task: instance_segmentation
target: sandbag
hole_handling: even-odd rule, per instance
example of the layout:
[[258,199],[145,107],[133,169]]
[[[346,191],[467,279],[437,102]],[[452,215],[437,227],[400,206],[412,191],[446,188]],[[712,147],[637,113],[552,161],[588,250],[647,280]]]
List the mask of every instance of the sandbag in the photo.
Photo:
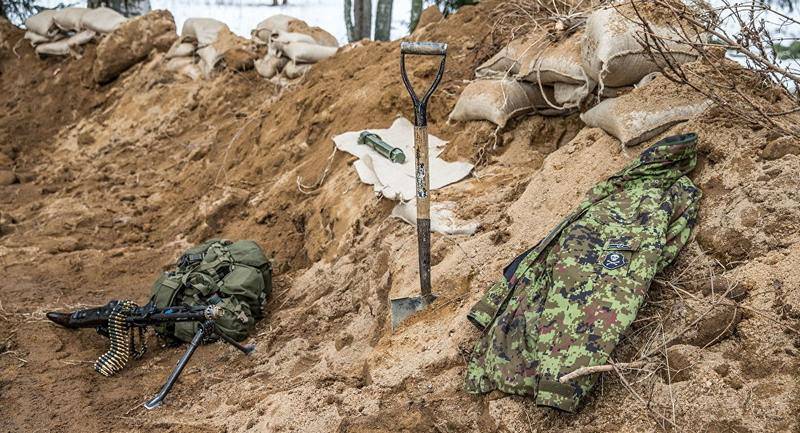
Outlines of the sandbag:
[[298,19],[286,15],[278,14],[269,17],[257,24],[256,28],[251,31],[251,37],[256,43],[264,45],[268,44],[273,33],[277,31],[288,31],[290,22]]
[[[660,68],[644,51],[640,41],[644,36],[639,17],[628,4],[597,9],[587,19],[586,28],[582,43],[582,62],[584,69],[589,76],[600,84],[601,88],[607,86],[616,87],[632,85],[649,73],[656,71]],[[696,60],[697,54],[689,45],[678,42],[683,38],[670,27],[666,21],[662,24],[658,17],[648,17],[646,3],[636,5],[649,23],[655,35],[665,38],[662,42],[678,64]],[[695,33],[694,36],[700,41],[706,37]],[[686,32],[691,34],[692,30],[691,26],[685,25]]]
[[43,43],[51,42],[52,40],[51,38],[41,35],[35,32],[29,30],[25,32],[24,39],[29,41],[32,46],[36,46]]
[[650,139],[674,125],[699,115],[710,106],[711,102],[703,96],[669,82],[665,78],[657,79],[645,89],[640,88],[620,97],[605,100],[581,115],[581,119],[589,126],[598,127],[621,141],[624,146],[634,146]]
[[195,53],[195,46],[191,43],[185,42],[181,42],[179,38],[171,47],[165,56],[168,59],[191,56]]
[[189,39],[197,41],[197,46],[200,48],[210,45],[216,40],[219,32],[224,29],[229,31],[230,30],[226,24],[215,19],[209,18],[189,18],[184,23],[181,32],[181,41]]
[[159,51],[167,51],[177,39],[176,29],[173,17],[169,11],[163,10],[155,10],[144,15],[127,20],[120,25],[118,29],[108,35],[98,44],[97,55],[93,68],[93,77],[96,83],[105,83],[112,80],[125,70],[144,59],[154,50]]
[[195,52],[199,58],[198,66],[204,77],[209,78],[216,65],[222,58],[222,53],[213,46],[211,45],[199,49]]
[[308,35],[301,33],[297,33],[279,30],[274,32],[270,38],[270,42],[272,43],[276,42],[280,44],[286,44],[294,42],[303,42],[307,43],[316,44],[316,42],[314,38]]
[[299,64],[293,61],[289,61],[284,67],[282,71],[284,77],[290,79],[294,79],[302,76],[311,68],[311,64]]
[[37,46],[35,50],[36,53],[41,56],[62,56],[69,55],[70,51],[70,46],[66,42],[66,40],[60,40],[60,41],[44,43]]
[[177,72],[186,66],[194,64],[194,58],[190,56],[186,57],[175,57],[171,58],[164,64],[163,69],[172,72]]
[[195,62],[193,56],[187,57],[174,57],[170,59],[164,64],[163,68],[168,71],[180,74],[185,75],[194,80],[200,78],[202,74],[201,70]]
[[554,101],[553,91],[552,87],[544,87],[544,96],[538,87],[529,83],[507,80],[492,80],[488,79],[473,81],[464,90],[460,96],[453,111],[450,115],[450,119],[459,121],[480,120],[488,120],[501,127],[505,126],[508,120],[518,115],[534,111],[538,108],[546,108],[545,95],[549,101]]
[[84,29],[92,30],[98,33],[105,34],[110,33],[118,28],[118,27],[127,20],[122,14],[108,7],[101,7],[94,9],[90,9],[83,15],[81,24]]
[[249,49],[247,40],[236,35],[227,29],[221,29],[217,35],[217,39],[209,46],[197,50],[197,54],[200,58],[198,65],[206,78],[208,78],[216,65],[222,59],[224,59],[226,66],[230,69],[242,71],[252,68],[257,57],[256,53]]
[[26,19],[25,24],[27,29],[43,36],[50,37],[58,33],[58,30],[53,19],[56,12],[55,10],[45,10]]
[[197,80],[202,77],[202,72],[199,67],[196,63],[191,63],[183,66],[177,72],[190,78],[193,80]]
[[305,34],[312,37],[317,44],[325,46],[335,47],[339,46],[337,39],[331,34],[320,27],[310,26],[305,22],[296,18],[295,20],[290,20],[287,24],[287,28],[288,32]]
[[573,108],[577,107],[590,95],[596,84],[592,79],[587,80],[589,81],[579,84],[558,83],[560,82],[553,83],[554,95],[555,104],[564,108]]
[[579,84],[587,83],[587,76],[582,67],[581,46],[581,35],[577,33],[570,37],[548,47],[541,51],[529,50],[520,60],[519,79],[530,82],[540,82],[544,84],[562,83]]
[[74,31],[76,32],[82,30],[82,22],[84,14],[89,10],[87,8],[77,7],[71,7],[58,10],[53,16],[53,20],[57,27],[66,32]]
[[292,42],[284,44],[276,42],[275,45],[279,51],[283,53],[287,57],[296,63],[315,63],[332,56],[338,51],[338,47],[332,47],[320,45],[315,43],[299,42]]
[[72,48],[85,44],[94,39],[96,35],[92,30],[85,30],[68,38],[48,43],[38,45],[36,49],[36,53],[42,56],[47,55],[61,56],[70,54]]
[[543,36],[536,34],[532,34],[527,36],[513,40],[492,57],[476,68],[475,74],[476,78],[492,78],[513,77],[519,75],[522,57],[530,53],[539,52],[544,46],[546,40]]
[[258,73],[265,78],[269,79],[280,73],[289,61],[289,59],[282,57],[276,57],[268,55],[261,59],[255,61],[255,67]]
[[630,92],[634,89],[634,86],[611,87],[607,87],[607,86],[597,90],[600,97],[604,99],[609,98],[614,98],[622,96]]

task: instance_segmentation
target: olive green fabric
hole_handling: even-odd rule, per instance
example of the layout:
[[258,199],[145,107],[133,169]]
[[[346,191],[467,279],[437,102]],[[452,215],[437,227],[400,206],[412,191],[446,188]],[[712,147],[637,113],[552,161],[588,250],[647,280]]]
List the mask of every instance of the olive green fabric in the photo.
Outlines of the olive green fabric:
[[617,174],[595,186],[575,211],[558,225],[544,240],[515,259],[504,271],[504,277],[494,284],[468,314],[469,320],[485,332],[476,346],[467,372],[465,388],[470,393],[484,393],[496,389],[509,393],[534,397],[537,404],[572,412],[594,385],[598,375],[583,376],[561,385],[558,378],[579,368],[605,364],[623,333],[634,320],[655,274],[671,263],[688,240],[695,221],[701,192],[686,176],[696,165],[696,135],[689,134],[667,138],[643,151],[639,158]]
[[[176,269],[162,274],[153,285],[151,300],[157,307],[162,308],[177,305],[204,305],[213,304],[222,308],[223,316],[214,322],[220,331],[239,341],[243,340],[253,328],[255,321],[262,316],[262,305],[271,292],[271,268],[270,263],[259,246],[254,241],[244,240],[234,242],[212,239],[188,250],[179,258]],[[199,324],[191,322],[164,324],[156,328],[159,334],[168,338],[173,337],[186,342],[190,341],[196,332]]]

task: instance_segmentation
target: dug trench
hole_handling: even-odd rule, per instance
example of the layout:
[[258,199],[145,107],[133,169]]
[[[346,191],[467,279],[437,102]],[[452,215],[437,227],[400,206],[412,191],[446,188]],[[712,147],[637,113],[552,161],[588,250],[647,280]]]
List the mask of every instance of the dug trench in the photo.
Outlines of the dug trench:
[[[700,160],[691,177],[704,192],[696,233],[677,261],[651,286],[647,304],[613,357],[624,362],[654,348],[670,366],[628,385],[607,373],[579,413],[570,415],[535,407],[529,399],[496,393],[472,397],[461,390],[467,358],[479,334],[466,321],[466,312],[514,256],[534,244],[578,204],[586,190],[636,157],[645,145],[625,149],[600,129],[585,128],[578,118],[523,117],[497,131],[486,122],[450,123],[446,119],[475,67],[493,53],[491,11],[498,2],[484,2],[445,19],[426,22],[412,38],[448,42],[450,49],[446,76],[430,104],[430,132],[448,141],[444,159],[473,161],[477,166],[472,177],[435,193],[432,199],[458,202],[458,216],[481,223],[475,236],[433,236],[433,285],[439,300],[392,333],[387,299],[413,294],[417,286],[415,228],[389,216],[393,204],[359,182],[350,157],[333,150],[332,136],[346,131],[388,127],[397,115],[412,118],[411,104],[399,80],[398,43],[361,42],[318,64],[300,81],[281,88],[250,72],[222,71],[209,81],[191,81],[160,70],[158,53],[103,87],[90,84],[92,45],[80,59],[39,60],[28,46],[0,50],[0,146],[14,179],[0,188],[0,426],[3,431],[300,431],[304,432],[609,431],[632,432],[658,430],[658,413],[673,419],[678,431],[793,431],[797,429],[800,230],[800,167],[790,142],[712,110],[663,134],[698,132]],[[273,259],[277,276],[266,314],[250,338],[259,349],[248,358],[218,344],[201,348],[162,409],[146,412],[140,404],[155,393],[183,350],[160,347],[152,337],[147,354],[111,380],[94,373],[91,364],[107,347],[93,331],[66,331],[44,321],[43,312],[105,303],[110,299],[145,300],[151,283],[187,247],[209,237],[256,239]],[[434,60],[410,64],[419,87],[434,76]],[[23,31],[3,27],[7,47],[15,46]]]

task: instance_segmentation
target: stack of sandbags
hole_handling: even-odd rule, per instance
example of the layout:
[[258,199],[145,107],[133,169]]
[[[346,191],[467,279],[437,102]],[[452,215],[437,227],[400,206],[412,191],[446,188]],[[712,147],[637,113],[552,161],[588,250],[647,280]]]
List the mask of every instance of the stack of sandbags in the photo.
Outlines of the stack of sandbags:
[[27,28],[25,38],[36,48],[36,52],[40,55],[68,55],[73,49],[94,39],[99,34],[106,34],[115,30],[126,20],[122,15],[111,9],[104,7],[93,9],[72,7],[58,10],[45,10],[27,19],[25,23]]
[[302,76],[313,64],[335,54],[338,49],[338,42],[330,33],[318,27],[312,27],[301,20],[284,15],[276,15],[261,22],[251,33],[254,41],[258,44],[264,44],[268,46],[267,53],[263,58],[256,61],[255,66],[259,74],[267,78],[271,78],[281,74],[285,77],[291,79]]
[[[647,21],[654,34],[664,39],[663,43],[675,62],[682,63],[694,60],[698,57],[690,44],[678,42],[685,37],[700,42],[706,37],[688,25],[672,24],[649,2],[638,0],[636,12],[629,2],[615,4],[593,11],[588,17],[585,28],[553,42],[539,30],[511,41],[506,47],[476,69],[476,81],[464,90],[451,116],[455,120],[489,120],[502,127],[511,118],[520,114],[533,112],[544,115],[567,114],[586,109],[592,101],[620,96],[630,92],[635,84],[651,73],[659,69],[659,65],[652,60],[640,42],[645,39],[642,17]],[[601,127],[627,144],[640,142],[641,138],[693,113],[693,109],[678,109],[647,116],[641,130],[630,135],[619,131],[630,130],[634,118],[616,119],[627,126],[615,126],[607,119],[621,114],[613,102],[604,101],[591,116],[587,112],[584,120]],[[530,88],[537,89],[536,98],[530,99]],[[683,29],[681,36],[673,30],[673,25]],[[484,81],[485,78],[502,79],[501,85],[494,81]],[[640,114],[646,112],[646,107],[641,107]],[[528,95],[528,106],[523,95]]]
[[166,55],[167,62],[164,67],[168,70],[181,73],[195,79],[202,77],[209,78],[217,64],[224,59],[227,67],[236,70],[245,70],[253,67],[257,56],[247,40],[232,33],[226,24],[212,18],[190,18],[184,22],[180,38],[175,42]]

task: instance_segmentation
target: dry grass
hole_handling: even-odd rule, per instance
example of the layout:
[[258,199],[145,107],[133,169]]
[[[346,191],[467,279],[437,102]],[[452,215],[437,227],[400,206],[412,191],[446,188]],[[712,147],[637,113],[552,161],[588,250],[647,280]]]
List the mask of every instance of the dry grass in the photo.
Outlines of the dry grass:
[[[773,48],[777,40],[765,25],[764,19],[776,20],[779,28],[800,26],[800,22],[759,1],[731,2],[723,1],[723,6],[713,9],[703,2],[696,2],[691,6],[666,0],[641,1],[628,0],[636,15],[629,18],[642,28],[640,41],[646,53],[660,68],[665,77],[677,83],[688,86],[708,98],[728,116],[749,125],[767,129],[779,135],[791,135],[800,138],[800,127],[787,115],[800,111],[800,66],[796,62],[788,65],[780,62]],[[668,47],[677,43],[689,46],[698,54],[701,66],[678,63]],[[644,8],[670,17],[670,37],[659,36],[644,12]],[[724,58],[726,52],[742,57],[747,69]],[[731,26],[737,29],[735,34],[730,30]],[[709,37],[698,37],[698,32]]]

